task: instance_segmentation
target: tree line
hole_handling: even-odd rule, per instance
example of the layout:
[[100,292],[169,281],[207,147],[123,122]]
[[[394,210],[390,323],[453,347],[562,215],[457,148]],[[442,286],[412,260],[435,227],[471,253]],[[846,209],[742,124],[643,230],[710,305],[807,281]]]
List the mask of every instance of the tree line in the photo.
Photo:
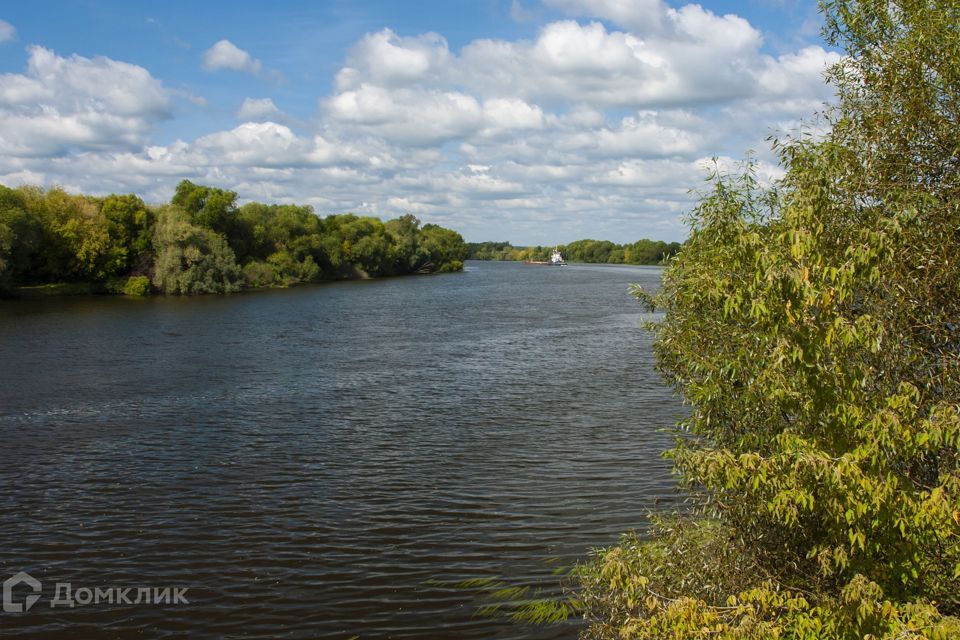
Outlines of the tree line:
[[642,239],[630,244],[620,245],[610,241],[585,239],[554,247],[516,247],[507,242],[494,242],[468,243],[470,259],[504,261],[549,261],[552,249],[557,248],[568,262],[619,264],[650,265],[662,264],[681,249],[681,243]]
[[0,185],[0,290],[10,293],[18,287],[67,283],[84,285],[78,290],[143,295],[154,292],[182,295],[233,292],[241,289],[363,277],[376,277],[461,270],[469,250],[459,233],[433,224],[422,224],[411,214],[384,222],[377,218],[344,214],[319,218],[310,206],[249,203],[239,206],[235,192],[182,180],[168,205],[150,206],[134,195],[93,196],[70,194],[60,188],[43,189],[33,186],[10,188]]

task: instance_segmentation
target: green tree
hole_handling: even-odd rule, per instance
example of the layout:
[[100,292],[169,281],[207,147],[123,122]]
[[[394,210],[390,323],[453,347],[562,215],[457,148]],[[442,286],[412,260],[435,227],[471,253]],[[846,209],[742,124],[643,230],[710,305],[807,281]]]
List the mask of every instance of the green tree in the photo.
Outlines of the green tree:
[[14,247],[15,237],[9,226],[0,222],[0,290],[4,289],[8,286],[11,273],[10,263],[11,261],[11,249]]
[[960,632],[960,493],[960,268],[956,262],[960,174],[956,152],[960,144],[960,7],[952,1],[825,1],[828,39],[849,53],[829,74],[840,95],[840,106],[830,115],[831,132],[822,141],[804,137],[777,145],[788,174],[778,189],[761,189],[748,166],[738,175],[718,175],[692,215],[691,237],[666,272],[661,292],[645,301],[665,311],[665,319],[655,326],[657,361],[693,409],[683,425],[688,434],[670,454],[689,485],[702,490],[702,518],[660,523],[649,543],[634,539],[604,553],[583,573],[590,638],[759,638],[953,638]]
[[320,275],[320,269],[310,254],[300,257],[295,253],[285,250],[281,250],[270,255],[267,260],[267,264],[271,267],[275,275],[276,282],[285,286],[303,282],[312,282]]
[[224,233],[230,225],[230,220],[236,212],[236,202],[237,194],[231,191],[195,184],[188,180],[182,180],[177,186],[170,203],[179,207],[189,215],[191,222]]
[[237,208],[235,192],[194,184],[186,180],[179,183],[171,205],[158,214],[135,195],[112,195],[102,198],[70,194],[60,188],[21,187],[15,190],[0,186],[0,286],[73,282],[95,285],[84,289],[141,296],[151,292],[150,278],[160,292],[189,294],[234,291],[240,286],[285,286],[328,279],[400,275],[422,270],[455,270],[463,267],[460,256],[466,251],[459,235],[434,225],[424,231],[415,217],[409,215],[384,223],[380,219],[349,214],[319,218],[309,206],[250,203]]
[[406,274],[415,271],[429,259],[422,250],[419,242],[420,222],[414,215],[407,214],[385,223],[385,230],[390,238],[391,246],[389,251],[390,271],[392,275]]
[[0,288],[23,280],[30,272],[43,235],[43,230],[39,220],[29,212],[27,203],[22,193],[0,185]]
[[46,250],[53,250],[53,256],[62,255],[56,269],[60,279],[69,281],[102,282],[127,268],[128,250],[127,245],[112,241],[110,230],[99,201],[92,197],[70,194],[60,188],[53,188],[45,193],[43,209],[46,215],[44,221],[49,235],[54,236],[54,241],[47,244]]
[[468,247],[459,233],[435,224],[425,224],[420,231],[419,244],[425,254],[429,259],[429,263],[424,267],[442,272],[463,270],[463,261],[468,257]]
[[502,261],[519,259],[517,256],[521,248],[515,248],[508,242],[484,242],[482,243],[468,243],[468,259],[481,260],[493,260]]
[[59,231],[66,218],[61,207],[54,203],[68,196],[59,189],[55,188],[48,191],[36,186],[21,186],[11,192],[26,215],[20,217],[20,229],[14,229],[15,245],[20,247],[18,266],[13,270],[14,281],[18,284],[54,283],[77,279],[75,262],[76,258],[75,248]]
[[128,271],[145,258],[149,259],[149,254],[152,249],[152,235],[154,220],[154,214],[143,202],[140,198],[132,194],[126,195],[111,195],[106,197],[101,204],[101,212],[104,218],[108,234],[114,253],[123,255],[122,265],[118,265],[120,271]]
[[239,290],[243,275],[229,246],[222,236],[210,230],[190,223],[187,214],[177,206],[167,206],[159,211],[154,238],[156,258],[153,280],[154,285],[163,293],[184,295],[233,292]]
[[243,225],[243,221],[237,215],[236,192],[195,184],[187,180],[182,180],[177,186],[171,204],[179,207],[188,214],[191,223],[210,229],[220,234],[227,240],[238,259],[243,260],[249,253],[251,248],[248,244],[252,231]]

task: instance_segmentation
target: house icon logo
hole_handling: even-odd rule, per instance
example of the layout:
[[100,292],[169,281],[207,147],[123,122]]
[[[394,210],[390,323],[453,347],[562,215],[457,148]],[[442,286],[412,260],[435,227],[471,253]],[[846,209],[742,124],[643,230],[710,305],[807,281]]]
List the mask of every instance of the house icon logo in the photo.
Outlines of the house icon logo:
[[[27,611],[39,600],[41,591],[41,582],[25,572],[19,572],[5,581],[2,588],[3,604],[3,611],[9,613],[22,613]],[[22,584],[29,586],[32,591],[31,595],[27,595],[23,603],[18,602],[14,602],[13,593],[14,588]]]

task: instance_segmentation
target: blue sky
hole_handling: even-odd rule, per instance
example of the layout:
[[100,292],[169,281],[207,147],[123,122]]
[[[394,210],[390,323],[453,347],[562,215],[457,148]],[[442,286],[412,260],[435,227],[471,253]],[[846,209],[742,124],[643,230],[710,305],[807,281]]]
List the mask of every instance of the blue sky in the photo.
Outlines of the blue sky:
[[777,177],[765,140],[769,134],[794,130],[832,98],[821,78],[823,67],[838,58],[819,41],[816,3],[761,0],[691,4],[658,0],[487,0],[407,3],[383,1],[285,2],[87,2],[9,3],[0,14],[0,184],[55,184],[86,193],[136,192],[149,202],[166,201],[181,178],[236,190],[243,200],[310,203],[320,215],[349,211],[388,218],[406,212],[459,230],[470,240],[510,240],[518,244],[549,244],[589,237],[625,242],[645,237],[679,240],[686,234],[681,216],[692,206],[688,190],[701,184],[705,162],[716,155],[725,165],[756,149],[766,175]]

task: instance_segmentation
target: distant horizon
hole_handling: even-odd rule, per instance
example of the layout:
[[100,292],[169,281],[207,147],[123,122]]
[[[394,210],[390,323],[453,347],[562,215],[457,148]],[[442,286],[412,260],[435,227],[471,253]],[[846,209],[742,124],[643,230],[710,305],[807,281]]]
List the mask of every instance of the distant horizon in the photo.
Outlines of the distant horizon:
[[541,247],[539,248],[565,246],[574,242],[583,241],[610,242],[618,245],[631,244],[644,240],[655,242],[663,242],[669,244],[675,243],[682,244],[684,241],[672,241],[666,240],[647,236],[649,237],[640,237],[626,242],[600,238],[587,237],[570,240],[565,242],[543,243],[521,244],[516,243],[506,240],[491,240],[475,241],[464,238],[468,245],[473,244],[496,243],[507,243],[511,246],[520,249]]

